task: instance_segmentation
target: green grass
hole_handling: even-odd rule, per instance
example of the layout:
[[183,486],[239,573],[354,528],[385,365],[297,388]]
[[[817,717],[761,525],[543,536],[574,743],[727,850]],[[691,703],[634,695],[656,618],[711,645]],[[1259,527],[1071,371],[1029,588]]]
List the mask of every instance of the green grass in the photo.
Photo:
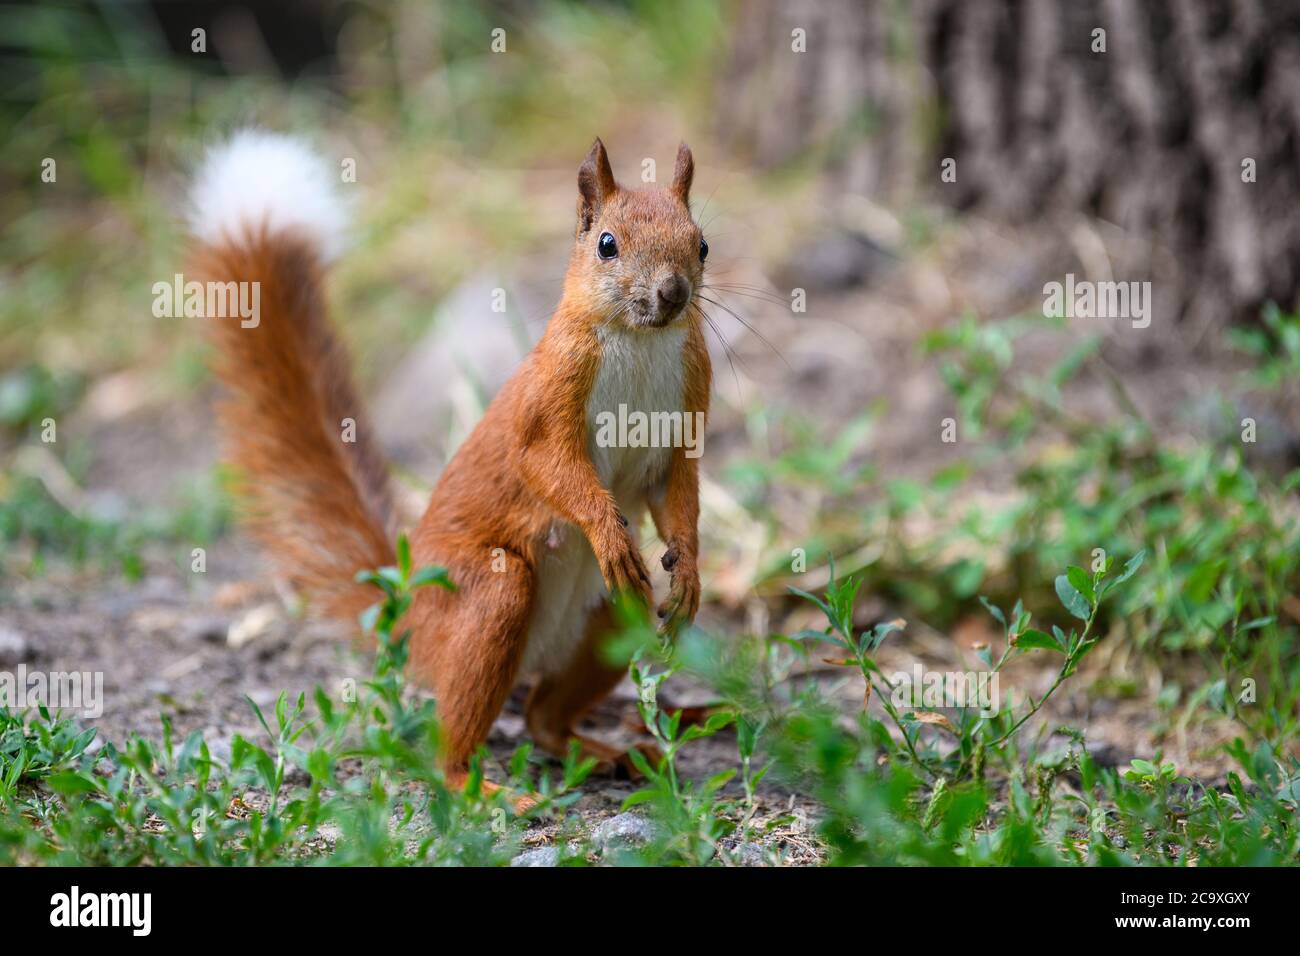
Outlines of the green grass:
[[[990,605],[1006,636],[995,662],[990,647],[983,662],[995,671],[1020,654],[1059,657],[1058,679],[1044,697],[987,718],[965,708],[940,726],[885,703],[887,722],[864,708],[850,724],[817,690],[771,681],[770,662],[784,652],[803,659],[829,641],[886,703],[890,688],[873,655],[898,627],[893,622],[858,632],[853,623],[858,579],[836,579],[824,595],[801,595],[822,610],[825,629],[768,638],[763,666],[718,657],[717,644],[695,630],[671,648],[644,622],[631,617],[622,643],[634,648],[632,668],[643,718],[664,751],[662,761],[636,760],[646,783],[624,802],[651,811],[655,836],[644,848],[600,849],[575,817],[565,823],[564,861],[707,865],[731,862],[735,845],[762,839],[752,823],[755,787],[768,771],[816,796],[821,808],[815,831],[828,864],[1057,865],[1233,865],[1294,863],[1300,844],[1295,821],[1300,765],[1237,739],[1229,750],[1242,767],[1221,790],[1180,777],[1174,765],[1135,759],[1126,773],[1096,767],[1078,730],[1063,754],[1022,750],[1022,727],[1098,642],[1094,630],[1103,602],[1140,580],[1140,554],[1119,572],[1068,570],[1055,585],[1076,627],[1049,633],[1031,627],[1031,615],[1018,606],[1010,617]],[[440,568],[414,570],[403,539],[397,566],[362,576],[382,590],[384,599],[365,617],[380,645],[373,677],[351,701],[339,702],[317,688],[309,716],[305,694],[292,703],[282,694],[269,719],[250,701],[265,738],[233,740],[228,761],[217,760],[198,732],[178,744],[164,721],[161,745],[142,738],[90,750],[95,734],[42,709],[25,715],[0,710],[0,863],[123,865],[154,864],[501,865],[518,852],[530,821],[566,816],[592,763],[536,767],[523,746],[510,763],[510,785],[539,799],[524,817],[515,816],[505,793],[483,796],[479,760],[464,792],[449,790],[438,767],[439,733],[435,702],[403,693],[407,638],[392,631],[419,586],[453,587]],[[727,702],[704,723],[689,725],[657,706],[657,687],[681,667],[710,680]],[[677,766],[682,749],[735,723],[736,763],[701,782],[684,778]],[[744,794],[724,795],[722,787],[740,774]]]
[[[979,609],[982,594],[1006,606],[1022,598],[1028,607],[1051,607],[1056,575],[1069,563],[1091,568],[1113,556],[1146,552],[1148,560],[1141,578],[1104,610],[1102,622],[1172,677],[1169,703],[1186,719],[1218,715],[1239,723],[1280,752],[1294,740],[1300,713],[1300,602],[1300,514],[1294,501],[1300,473],[1267,474],[1250,467],[1238,427],[1226,428],[1224,439],[1195,442],[1162,436],[1137,413],[1120,380],[1113,379],[1113,409],[1092,418],[1069,407],[1063,397],[1068,382],[1083,371],[1108,376],[1091,339],[1044,371],[1018,365],[1015,342],[1044,319],[980,323],[967,318],[924,341],[960,410],[961,458],[926,481],[888,479],[866,454],[873,420],[887,410],[877,407],[830,436],[803,422],[781,422],[785,445],[765,444],[728,465],[723,476],[758,520],[770,527],[772,544],[759,585],[769,593],[800,578],[789,571],[792,541],[780,534],[780,519],[769,503],[784,493],[805,496],[818,520],[797,538],[811,569],[835,556],[868,587],[941,629]],[[1278,346],[1246,381],[1287,390],[1293,380],[1274,371],[1288,353]],[[969,490],[992,485],[1013,492],[1000,507],[965,500]],[[1260,335],[1294,336],[1300,318],[1275,315]],[[924,516],[927,534],[908,533],[907,520]],[[1247,681],[1258,693],[1253,704],[1237,704]]]
[[[94,734],[43,710],[0,717],[0,860],[55,863],[505,863],[519,851],[532,820],[559,821],[564,863],[730,864],[755,845],[769,862],[780,862],[779,842],[767,838],[790,820],[759,813],[758,784],[766,778],[814,798],[817,853],[828,864],[1198,865],[1293,864],[1300,858],[1296,819],[1300,769],[1294,747],[1298,687],[1295,622],[1286,612],[1297,585],[1297,526],[1287,504],[1297,475],[1266,477],[1248,469],[1238,446],[1174,447],[1132,414],[1078,422],[1059,396],[1069,376],[1088,366],[1089,347],[1039,376],[1016,369],[1015,343],[1023,323],[962,324],[926,343],[946,362],[943,373],[969,416],[983,425],[982,459],[905,487],[880,483],[869,468],[842,480],[867,429],[846,429],[839,444],[785,448],[767,472],[735,466],[752,513],[763,518],[765,482],[804,483],[824,500],[823,550],[808,561],[830,561],[830,582],[815,593],[787,585],[788,596],[818,609],[823,626],[746,638],[690,630],[672,645],[631,612],[612,652],[629,665],[642,717],[665,755],[660,763],[637,758],[644,782],[624,805],[652,815],[655,838],[641,848],[601,849],[572,806],[590,766],[540,762],[523,746],[510,762],[510,786],[539,795],[539,806],[520,819],[500,794],[450,791],[438,769],[437,704],[404,692],[406,637],[392,632],[415,587],[453,585],[436,569],[414,570],[403,541],[398,566],[368,574],[381,600],[363,621],[380,643],[374,676],[354,700],[281,698],[261,740],[235,739],[228,761],[215,759],[198,734],[177,744],[164,723],[160,742],[139,738],[89,751]],[[903,623],[860,626],[857,598],[867,590],[888,595],[911,616],[949,621],[965,606],[995,621],[1001,638],[977,649],[978,669],[993,675],[1023,657],[1050,663],[1057,674],[1046,693],[985,714],[972,707],[899,707],[877,655]],[[1087,749],[1088,728],[1042,722],[1054,697],[1090,680],[1095,696],[1114,692],[1106,671],[1082,666],[1101,642],[1121,642],[1162,670],[1166,689],[1150,706],[1156,737],[1190,725],[1217,726],[1229,772],[1215,784],[1190,778],[1158,753],[1114,768],[1100,767]],[[911,509],[955,509],[964,484],[992,465],[1009,466],[1019,494],[1003,513],[960,514],[930,540],[908,540],[898,522]],[[0,514],[51,534],[51,550],[78,556],[102,534],[69,515],[44,516],[40,501],[19,499]],[[720,703],[697,725],[659,707],[659,687],[681,671],[709,684]],[[857,676],[871,704],[850,715],[816,683],[796,678],[820,659]],[[680,759],[700,738],[721,735],[735,742],[734,757],[702,781],[683,773]],[[882,540],[874,559],[852,566],[861,540]],[[1037,451],[1044,436],[1065,439],[1048,458]],[[956,542],[982,557],[945,559]]]

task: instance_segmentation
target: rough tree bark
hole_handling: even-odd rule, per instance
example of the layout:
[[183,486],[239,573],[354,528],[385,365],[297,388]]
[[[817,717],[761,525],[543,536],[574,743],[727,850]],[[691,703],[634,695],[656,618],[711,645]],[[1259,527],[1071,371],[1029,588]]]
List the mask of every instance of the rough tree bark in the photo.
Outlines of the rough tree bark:
[[[1081,216],[1112,223],[1125,240],[1107,249],[1116,278],[1153,280],[1158,319],[1182,321],[1184,331],[1253,318],[1266,300],[1294,308],[1300,288],[1300,4],[1292,0],[1036,0],[753,0],[738,5],[732,48],[720,78],[720,131],[761,166],[777,166],[814,149],[829,158],[835,188],[894,203],[917,194],[1010,223],[1060,222],[1066,232],[1072,219]],[[956,159],[956,183],[940,182],[940,161]],[[792,52],[792,30],[806,30],[807,53]],[[1255,182],[1243,182],[1243,162],[1253,160]],[[1105,52],[1093,51],[1097,27],[1105,31]]]

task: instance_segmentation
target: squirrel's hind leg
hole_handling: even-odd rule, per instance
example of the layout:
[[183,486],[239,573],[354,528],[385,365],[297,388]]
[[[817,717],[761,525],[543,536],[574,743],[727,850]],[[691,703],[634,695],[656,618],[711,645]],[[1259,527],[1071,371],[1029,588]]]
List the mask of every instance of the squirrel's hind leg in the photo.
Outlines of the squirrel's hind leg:
[[506,551],[504,568],[492,566],[493,559],[445,562],[458,590],[451,592],[429,589],[419,592],[412,610],[412,669],[416,677],[433,689],[444,742],[444,760],[449,786],[463,785],[469,758],[484,741],[514,685],[525,646],[533,591],[533,571],[523,559]]
[[[565,757],[572,739],[578,742],[581,756],[595,758],[598,762],[596,773],[633,777],[640,776],[625,749],[577,732],[575,728],[578,722],[596,703],[605,698],[626,672],[605,662],[599,651],[603,643],[616,628],[611,607],[605,602],[590,612],[584,636],[568,665],[560,673],[541,676],[529,696],[525,707],[527,727],[539,747],[557,758]],[[653,743],[643,742],[635,746],[654,765],[662,756]]]

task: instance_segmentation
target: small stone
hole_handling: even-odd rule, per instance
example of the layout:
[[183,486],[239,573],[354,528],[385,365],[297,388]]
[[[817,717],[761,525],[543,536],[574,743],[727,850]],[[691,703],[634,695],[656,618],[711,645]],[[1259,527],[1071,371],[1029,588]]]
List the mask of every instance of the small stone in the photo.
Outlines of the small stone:
[[624,812],[600,823],[593,831],[593,837],[596,843],[606,850],[616,846],[643,846],[653,841],[656,835],[656,829],[650,821],[640,815],[630,812]]
[[1116,747],[1108,742],[1093,740],[1086,740],[1085,748],[1096,764],[1103,768],[1114,768],[1120,765],[1120,756]]
[[10,666],[29,661],[30,646],[25,637],[17,631],[7,626],[0,626],[0,666]]
[[558,847],[552,846],[542,846],[522,852],[511,860],[510,867],[555,867],[559,865],[560,853]]
[[269,634],[278,622],[279,612],[276,604],[266,603],[255,607],[245,614],[241,618],[230,625],[227,636],[227,643],[231,648],[238,649]]
[[230,626],[230,620],[221,617],[209,616],[190,620],[184,625],[182,633],[184,639],[188,642],[204,642],[218,644],[226,639]]
[[759,844],[752,842],[742,842],[733,851],[734,857],[741,866],[750,867],[767,865],[763,849]]

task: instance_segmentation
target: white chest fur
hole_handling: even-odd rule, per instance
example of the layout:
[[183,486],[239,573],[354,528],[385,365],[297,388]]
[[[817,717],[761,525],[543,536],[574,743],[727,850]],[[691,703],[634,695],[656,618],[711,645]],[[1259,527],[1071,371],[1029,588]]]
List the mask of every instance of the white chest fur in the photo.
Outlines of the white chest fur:
[[[671,447],[640,444],[617,423],[636,420],[631,415],[683,412],[685,326],[645,333],[602,331],[603,359],[587,403],[588,450],[603,485],[612,492],[634,531],[642,515],[647,489],[666,473],[672,451]],[[523,668],[524,672],[554,673],[564,668],[582,638],[589,611],[604,599],[605,588],[594,554],[580,530],[570,525],[557,530],[556,547],[545,547],[537,569],[538,583]]]
[[625,496],[636,497],[666,471],[671,449],[656,440],[660,437],[653,426],[637,435],[637,422],[644,424],[662,414],[681,415],[683,411],[685,325],[641,334],[623,330],[602,332],[603,358],[588,402],[589,452],[604,483],[622,503]]

